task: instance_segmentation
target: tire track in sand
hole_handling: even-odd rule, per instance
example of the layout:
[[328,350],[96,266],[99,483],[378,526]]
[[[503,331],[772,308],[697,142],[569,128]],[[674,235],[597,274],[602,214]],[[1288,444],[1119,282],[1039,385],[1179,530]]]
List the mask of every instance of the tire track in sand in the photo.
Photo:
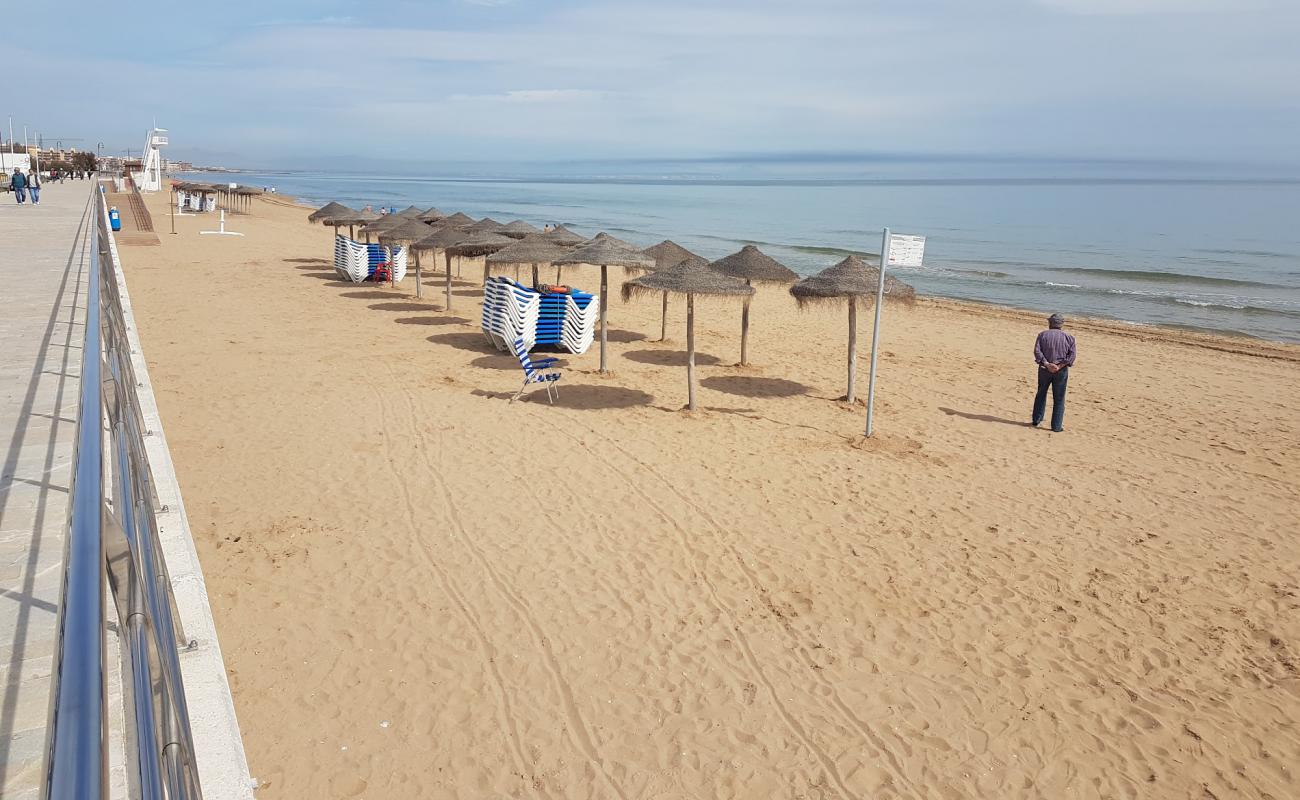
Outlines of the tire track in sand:
[[[812,679],[825,689],[832,703],[848,723],[865,741],[883,754],[894,777],[915,793],[916,788],[903,770],[897,758],[881,737],[859,718],[842,698],[834,684],[821,675],[803,639],[787,620],[781,619],[781,627]],[[719,520],[703,506],[697,503],[675,487],[669,479],[648,463],[638,458],[614,440],[604,438],[612,447],[630,460],[640,469],[659,479],[659,483],[678,498],[685,506],[704,518],[715,531],[725,530]],[[767,592],[731,541],[721,539],[720,544],[735,560],[741,572],[760,599],[767,597]],[[630,485],[639,486],[625,471],[607,461]],[[599,438],[600,433],[589,426],[584,426]],[[591,448],[579,439],[583,447],[594,454]]]
[[[497,652],[479,619],[449,576],[429,550],[429,545],[420,534],[420,527],[414,502],[405,482],[399,479],[395,482],[398,486],[409,523],[417,541],[417,551],[434,574],[444,592],[473,632],[478,641],[480,650],[485,663],[485,671],[489,676],[493,685],[499,722],[507,734],[510,750],[518,772],[541,798],[551,800],[540,779],[531,768],[523,751],[516,716],[512,709],[508,693],[496,662]],[[381,389],[370,384],[370,388],[374,391],[385,420],[395,419]],[[383,438],[385,451],[390,463],[395,463],[394,454],[386,434]]]
[[[418,417],[412,392],[400,384],[398,376],[390,367],[390,372],[407,405],[407,413],[404,419],[410,430],[412,439],[425,445],[416,448],[432,481],[443,498],[443,504],[456,538],[481,566],[494,586],[523,620],[551,678],[553,686],[561,696],[568,723],[566,730],[571,741],[596,770],[610,789],[622,800],[628,800],[627,795],[609,773],[577,706],[572,687],[563,676],[547,635],[543,632],[530,607],[509,585],[491,564],[490,560],[465,532],[465,527],[453,495],[447,487],[442,475],[443,463],[434,464],[428,454],[428,442],[420,433],[415,423]],[[443,451],[441,444],[442,435],[439,431],[437,451],[440,457]]]
[[[629,488],[670,523],[685,554],[694,579],[705,586],[715,611],[726,619],[753,674],[764,687],[778,713],[788,728],[818,760],[844,797],[857,798],[847,786],[832,757],[813,741],[810,736],[781,700],[776,688],[764,672],[732,609],[720,600],[715,585],[698,565],[698,552],[690,544],[690,538],[682,527],[663,506],[641,487],[640,483],[619,466],[589,445],[582,439],[558,427],[552,427],[553,432],[566,436],[576,442],[589,454],[606,465],[626,483]],[[584,425],[594,435],[606,441],[610,441],[594,429]],[[645,466],[624,450],[613,445],[640,466]],[[649,470],[658,477],[666,484],[666,480],[659,473]],[[712,525],[717,523],[711,517],[707,517]]]

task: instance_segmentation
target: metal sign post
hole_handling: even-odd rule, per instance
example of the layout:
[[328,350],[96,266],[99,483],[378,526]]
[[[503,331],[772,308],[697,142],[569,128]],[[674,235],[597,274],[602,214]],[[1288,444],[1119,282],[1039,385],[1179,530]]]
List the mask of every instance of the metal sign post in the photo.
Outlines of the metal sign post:
[[875,306],[867,404],[867,414],[865,436],[870,438],[873,434],[873,423],[874,401],[880,333],[881,314],[885,293],[886,267],[922,267],[925,241],[925,237],[899,234],[891,234],[890,229],[884,228],[882,238],[878,286]]

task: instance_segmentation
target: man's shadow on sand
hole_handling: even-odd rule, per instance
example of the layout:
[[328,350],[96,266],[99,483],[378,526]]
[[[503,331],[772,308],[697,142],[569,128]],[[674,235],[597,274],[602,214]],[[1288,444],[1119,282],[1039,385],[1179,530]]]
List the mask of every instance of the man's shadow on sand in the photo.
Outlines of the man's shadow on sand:
[[998,423],[1020,427],[1032,427],[1031,423],[1019,420],[1014,420],[983,414],[976,414],[957,410],[945,407],[939,407],[939,410],[950,416],[956,416],[972,420]]

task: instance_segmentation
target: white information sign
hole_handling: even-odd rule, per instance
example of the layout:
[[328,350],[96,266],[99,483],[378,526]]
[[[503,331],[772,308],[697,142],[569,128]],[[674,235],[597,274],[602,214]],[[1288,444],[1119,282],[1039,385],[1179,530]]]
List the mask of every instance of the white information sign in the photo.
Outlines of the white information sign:
[[918,268],[922,266],[925,243],[925,237],[917,235],[891,234],[889,241],[889,248],[888,267],[911,267]]

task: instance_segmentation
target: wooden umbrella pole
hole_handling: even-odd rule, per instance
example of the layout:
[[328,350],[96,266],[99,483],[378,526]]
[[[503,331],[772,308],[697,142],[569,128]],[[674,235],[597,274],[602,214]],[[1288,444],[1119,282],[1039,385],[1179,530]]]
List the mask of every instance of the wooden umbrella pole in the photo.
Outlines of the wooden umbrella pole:
[[600,365],[599,370],[601,374],[607,374],[607,319],[608,297],[607,266],[602,264],[601,269],[600,314]]
[[687,346],[688,356],[687,361],[688,383],[688,407],[690,411],[696,411],[695,374],[695,348],[694,323],[693,294],[687,294]]
[[562,266],[556,265],[556,285],[562,285]]
[[846,397],[847,402],[853,403],[855,399],[856,365],[856,344],[857,332],[856,309],[856,298],[850,295],[848,302],[849,333],[848,340],[848,385]]
[[[746,296],[743,302],[742,317],[742,331],[741,346],[740,365],[744,366],[748,365],[747,354],[747,345],[749,329],[750,311],[751,296]],[[750,287],[751,281],[746,278],[746,285]]]
[[483,285],[485,286],[488,281],[489,275],[489,264],[485,256],[484,260],[483,279]]
[[537,263],[532,263],[532,284],[533,288],[537,288],[539,282],[538,265]]
[[666,341],[667,319],[667,315],[669,299],[668,292],[664,291],[662,298],[661,336],[659,341],[662,342]]
[[418,300],[422,295],[421,282],[421,267],[420,254],[418,250],[414,250],[416,289],[416,296]]
[[451,290],[452,285],[451,266],[451,260],[452,256],[449,251],[444,250],[446,266],[445,295],[446,299],[445,304],[445,310],[451,311]]

